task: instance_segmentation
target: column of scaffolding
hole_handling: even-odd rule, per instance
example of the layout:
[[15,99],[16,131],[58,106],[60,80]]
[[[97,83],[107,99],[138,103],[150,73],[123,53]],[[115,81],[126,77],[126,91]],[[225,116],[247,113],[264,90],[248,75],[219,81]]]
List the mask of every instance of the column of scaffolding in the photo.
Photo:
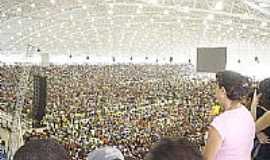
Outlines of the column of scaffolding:
[[16,102],[15,109],[12,115],[12,125],[10,134],[9,147],[8,159],[11,160],[12,160],[15,153],[23,144],[23,140],[22,121],[21,117],[22,113],[22,110],[24,106],[25,97],[26,91],[27,93],[29,78],[29,71],[27,71],[27,68],[22,67],[23,69],[22,73],[19,76],[19,81],[16,87]]
[[25,57],[23,57],[27,60],[26,64],[19,64],[22,65],[26,65],[21,67],[23,71],[16,73],[18,77],[14,79],[18,79],[18,83],[16,85],[16,103],[13,114],[12,115],[12,125],[10,134],[10,138],[8,146],[9,149],[8,154],[8,160],[12,160],[17,150],[24,144],[23,137],[23,132],[22,121],[24,121],[24,125],[25,130],[30,130],[32,126],[28,126],[26,122],[30,120],[25,120],[25,121],[22,118],[22,111],[25,104],[24,105],[25,100],[25,96],[27,92],[30,88],[29,84],[32,73],[33,72],[39,72],[39,67],[35,70],[34,71],[35,67],[31,63],[31,59],[34,54],[35,50],[39,51],[40,52],[39,48],[38,50],[33,47],[35,46],[28,45],[26,51]]

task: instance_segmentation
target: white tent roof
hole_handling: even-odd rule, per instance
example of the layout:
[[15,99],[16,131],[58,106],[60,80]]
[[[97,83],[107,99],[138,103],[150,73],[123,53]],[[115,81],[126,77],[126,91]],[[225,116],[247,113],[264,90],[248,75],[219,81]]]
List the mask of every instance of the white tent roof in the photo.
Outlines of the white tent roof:
[[220,44],[238,44],[242,43],[269,46],[270,42],[270,27],[269,2],[265,0],[158,0],[1,0],[0,9],[0,49],[3,51],[26,51],[27,48],[35,49],[39,48],[44,52],[66,54],[80,52],[85,52],[99,54],[103,55],[112,52],[123,53],[121,52],[148,54],[156,54],[173,50],[179,50],[183,46],[194,46]]

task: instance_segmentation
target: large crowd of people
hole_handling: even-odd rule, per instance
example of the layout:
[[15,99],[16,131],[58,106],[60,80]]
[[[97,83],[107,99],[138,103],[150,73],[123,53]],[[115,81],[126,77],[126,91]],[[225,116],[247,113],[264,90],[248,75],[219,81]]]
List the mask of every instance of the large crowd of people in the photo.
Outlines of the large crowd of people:
[[[211,118],[209,115],[211,108],[214,103],[214,86],[210,76],[193,74],[188,69],[187,65],[131,65],[109,65],[105,66],[93,65],[64,65],[58,66],[52,65],[47,67],[42,70],[42,74],[47,76],[48,92],[46,115],[43,119],[42,123],[46,126],[46,133],[48,137],[55,138],[65,145],[70,155],[75,159],[84,159],[89,152],[99,147],[107,145],[118,147],[126,157],[134,159],[142,159],[149,149],[151,145],[161,137],[166,136],[182,136],[187,137],[196,144],[201,147],[205,145],[205,136],[207,128]],[[10,111],[14,108],[16,100],[16,84],[24,70],[33,71],[30,66],[11,66],[3,65],[0,70],[1,82],[1,110]],[[31,118],[31,111],[33,91],[30,77],[23,112],[23,118]]]

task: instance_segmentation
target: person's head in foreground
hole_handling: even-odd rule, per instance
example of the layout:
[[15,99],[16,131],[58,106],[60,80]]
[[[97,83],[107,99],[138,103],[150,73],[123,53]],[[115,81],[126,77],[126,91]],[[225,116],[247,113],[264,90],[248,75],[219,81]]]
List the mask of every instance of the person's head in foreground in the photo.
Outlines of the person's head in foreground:
[[215,95],[220,104],[224,107],[225,110],[229,110],[239,106],[239,104],[246,95],[248,94],[249,88],[248,78],[247,78],[236,72],[230,71],[221,71],[223,72],[218,72],[216,75],[216,80],[217,86],[216,91],[216,95]]
[[164,138],[155,146],[151,149],[144,159],[145,160],[202,160],[202,156],[197,147],[189,142],[187,139],[183,138]]
[[48,140],[42,139],[36,139],[34,140],[30,140],[15,153],[14,160],[68,160],[68,156],[66,151],[62,145],[58,144],[55,140],[49,139]]
[[88,154],[87,160],[124,160],[124,157],[120,150],[119,150],[116,148],[111,147],[107,146],[107,147],[100,148],[93,151]]

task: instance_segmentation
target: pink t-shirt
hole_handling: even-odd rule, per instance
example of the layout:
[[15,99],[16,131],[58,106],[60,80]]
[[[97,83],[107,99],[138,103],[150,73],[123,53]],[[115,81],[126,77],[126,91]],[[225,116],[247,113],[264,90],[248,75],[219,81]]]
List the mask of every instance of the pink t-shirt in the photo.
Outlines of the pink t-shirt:
[[242,106],[238,108],[233,110],[226,111],[220,115],[215,118],[211,124],[211,126],[215,127],[221,136],[223,141],[222,145],[218,152],[216,157],[215,160],[250,160],[251,158],[251,151],[253,147],[253,141],[255,137],[255,123],[251,114],[244,106]]

